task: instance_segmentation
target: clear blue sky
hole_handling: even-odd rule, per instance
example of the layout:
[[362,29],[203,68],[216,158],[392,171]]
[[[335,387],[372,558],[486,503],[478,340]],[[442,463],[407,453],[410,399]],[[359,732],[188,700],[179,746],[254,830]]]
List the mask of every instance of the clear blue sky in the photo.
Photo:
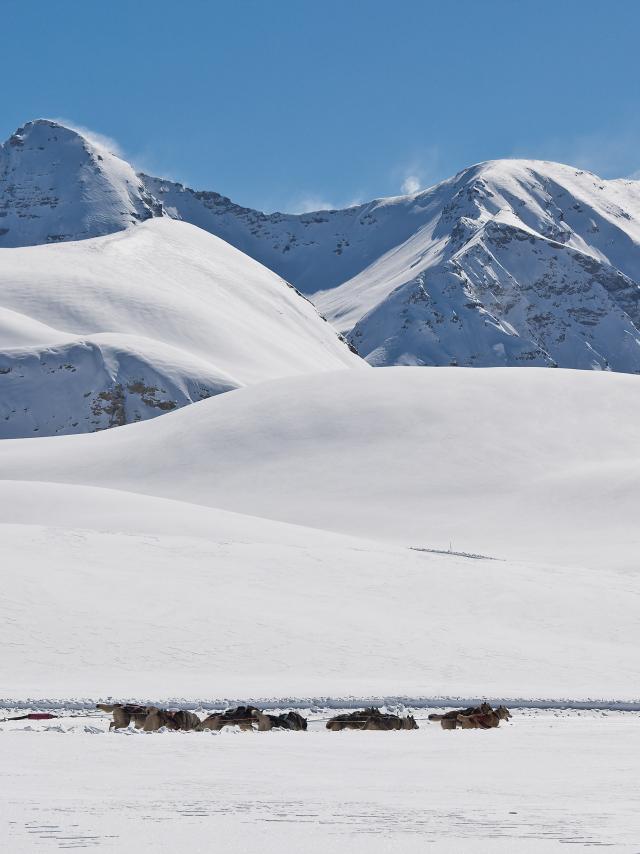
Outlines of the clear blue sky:
[[141,168],[231,196],[235,201],[268,210],[343,204],[401,192],[401,187],[427,186],[479,160],[511,156],[535,157],[569,162],[614,178],[640,171],[640,3],[635,0],[543,0],[463,0],[459,2],[323,0],[103,0],[1,0],[0,136],[3,140],[19,125],[35,117],[64,118],[116,139],[125,155]]

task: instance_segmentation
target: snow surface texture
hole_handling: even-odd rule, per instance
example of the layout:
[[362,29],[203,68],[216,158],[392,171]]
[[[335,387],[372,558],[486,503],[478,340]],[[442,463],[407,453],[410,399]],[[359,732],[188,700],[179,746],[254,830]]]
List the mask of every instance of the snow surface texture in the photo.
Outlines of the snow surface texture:
[[[166,697],[469,696],[639,700],[636,680],[640,598],[635,520],[640,494],[640,468],[636,438],[640,399],[635,377],[588,372],[389,368],[273,381],[237,390],[149,421],[97,434],[0,442],[0,496],[3,560],[9,567],[2,604],[3,693],[9,697]],[[447,547],[451,539],[454,550],[487,555],[489,560],[414,550]],[[257,519],[218,508],[280,520]]]
[[312,305],[274,274],[223,241],[190,225],[163,218],[105,237],[55,245],[0,250],[0,438],[87,432],[145,419],[239,386],[280,376],[365,365],[318,315]]
[[344,333],[371,364],[499,366],[539,365],[640,372],[640,181],[605,181],[588,172],[545,161],[506,160],[481,163],[428,190],[413,195],[379,200],[340,211],[322,211],[296,216],[277,213],[269,215],[237,206],[219,194],[196,192],[174,183],[142,175],[147,190],[163,202],[167,213],[219,235],[285,277],[312,298],[320,311]]
[[521,854],[589,850],[602,846],[617,854],[637,854],[640,835],[639,788],[635,759],[640,749],[640,731],[632,715],[559,715],[517,713],[511,723],[491,732],[444,732],[431,723],[417,731],[393,733],[364,732],[166,733],[105,735],[102,720],[91,718],[47,722],[47,726],[4,725],[0,786],[8,795],[0,801],[0,816],[7,835],[3,848],[13,854],[74,848],[129,854],[140,852],[209,852],[212,845],[231,852],[258,850],[266,854],[348,852],[355,854],[411,854],[424,851],[463,854]]

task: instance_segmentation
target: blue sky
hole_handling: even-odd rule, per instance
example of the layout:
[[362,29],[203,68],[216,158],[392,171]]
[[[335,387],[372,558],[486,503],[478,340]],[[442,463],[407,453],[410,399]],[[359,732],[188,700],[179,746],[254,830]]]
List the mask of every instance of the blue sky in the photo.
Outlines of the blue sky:
[[237,202],[268,210],[298,210],[341,205],[429,185],[475,162],[498,157],[535,157],[571,163],[611,178],[640,173],[640,63],[638,59],[640,3],[630,0],[606,3],[587,0],[439,2],[330,0],[208,0],[109,0],[2,0],[0,71],[0,136],[3,140],[21,123],[37,117],[63,118],[114,138],[124,154],[142,169],[231,196]]

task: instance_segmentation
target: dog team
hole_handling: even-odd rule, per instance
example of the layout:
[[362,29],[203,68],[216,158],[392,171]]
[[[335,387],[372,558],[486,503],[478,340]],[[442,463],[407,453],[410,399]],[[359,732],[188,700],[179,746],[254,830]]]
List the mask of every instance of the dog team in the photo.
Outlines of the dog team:
[[[300,731],[307,729],[307,720],[295,711],[274,715],[248,705],[212,714],[201,720],[194,712],[180,710],[172,711],[156,707],[130,704],[99,704],[95,708],[113,715],[110,729],[126,728],[133,722],[135,727],[146,732],[153,732],[162,729],[189,731],[221,730],[224,726],[236,726],[243,730],[268,731],[275,728]],[[340,731],[345,729],[389,731],[419,729],[413,715],[403,717],[371,708],[336,715],[327,721],[326,728],[331,731]],[[512,717],[507,708],[501,705],[495,710],[486,702],[479,706],[450,711],[443,714],[430,714],[427,719],[440,722],[443,729],[491,729],[499,726],[501,720],[507,720]]]

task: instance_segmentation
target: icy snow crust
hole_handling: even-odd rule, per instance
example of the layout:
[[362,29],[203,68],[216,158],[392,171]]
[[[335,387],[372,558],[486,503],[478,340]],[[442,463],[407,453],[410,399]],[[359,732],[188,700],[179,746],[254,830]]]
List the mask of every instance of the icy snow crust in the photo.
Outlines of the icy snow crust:
[[56,245],[0,250],[0,438],[87,432],[145,419],[242,385],[281,376],[365,365],[318,315],[313,306],[271,272],[221,240],[193,226],[159,218],[110,236]]

